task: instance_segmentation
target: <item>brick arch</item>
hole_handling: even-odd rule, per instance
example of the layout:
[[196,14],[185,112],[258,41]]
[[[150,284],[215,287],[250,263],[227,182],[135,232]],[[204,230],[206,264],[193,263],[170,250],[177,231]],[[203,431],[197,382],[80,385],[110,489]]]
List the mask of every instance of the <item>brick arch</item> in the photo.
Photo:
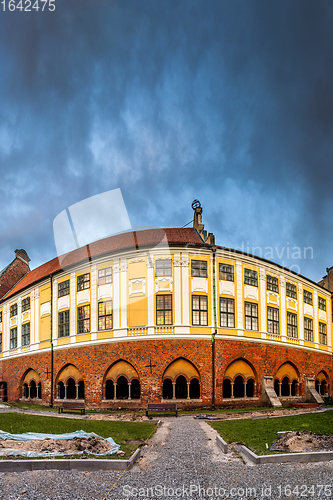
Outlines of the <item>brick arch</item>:
[[200,373],[192,362],[182,357],[181,357],[172,361],[165,369],[162,376],[162,383],[165,379],[169,379],[174,383],[179,376],[184,376],[187,381],[189,382],[195,378],[196,378],[200,381]]
[[137,371],[134,367],[133,364],[123,359],[120,359],[112,363],[106,371],[103,377],[103,383],[109,380],[117,381],[120,376],[124,376],[130,382],[135,379],[141,380]]
[[68,363],[59,370],[55,378],[55,383],[57,386],[59,382],[63,382],[65,384],[69,378],[73,378],[75,382],[85,381],[81,372],[74,364]]
[[290,361],[285,361],[287,362],[282,363],[276,371],[274,377],[274,379],[278,380],[281,382],[286,376],[291,382],[295,379],[298,383],[300,379],[300,376],[299,371],[294,363]]
[[245,382],[252,379],[255,383],[257,380],[257,374],[255,369],[251,363],[247,359],[243,358],[239,358],[232,361],[227,367],[224,374],[224,378],[228,379],[233,382],[237,377],[237,376],[241,376]]

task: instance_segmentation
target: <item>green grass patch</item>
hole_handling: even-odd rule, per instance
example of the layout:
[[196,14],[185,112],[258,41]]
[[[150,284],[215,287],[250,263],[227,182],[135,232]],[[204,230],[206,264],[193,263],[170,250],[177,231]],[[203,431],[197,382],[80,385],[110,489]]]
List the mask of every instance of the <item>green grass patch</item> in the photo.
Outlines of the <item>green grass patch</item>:
[[[0,429],[14,434],[18,434],[28,432],[34,432],[58,434],[82,430],[88,432],[93,432],[105,438],[112,437],[116,443],[121,445],[121,450],[125,452],[124,460],[129,458],[138,445],[125,443],[129,439],[140,439],[145,440],[154,432],[155,424],[148,422],[130,422],[90,420],[60,418],[13,413],[0,413]],[[111,458],[119,458],[115,455],[110,455]]]
[[56,408],[51,408],[50,406],[46,406],[28,402],[19,402],[17,403],[4,403],[7,405],[11,408],[23,409],[23,410],[44,411],[53,411],[55,412],[59,410]]
[[215,422],[211,421],[208,422],[213,428],[217,430],[223,439],[228,443],[233,442],[244,444],[254,452],[260,455],[278,453],[272,452],[266,448],[266,442],[269,448],[278,436],[277,431],[301,431],[305,430],[310,431],[316,434],[333,435],[333,412],[329,411],[324,413],[301,415],[277,418],[269,418],[261,420],[241,420],[219,421]]

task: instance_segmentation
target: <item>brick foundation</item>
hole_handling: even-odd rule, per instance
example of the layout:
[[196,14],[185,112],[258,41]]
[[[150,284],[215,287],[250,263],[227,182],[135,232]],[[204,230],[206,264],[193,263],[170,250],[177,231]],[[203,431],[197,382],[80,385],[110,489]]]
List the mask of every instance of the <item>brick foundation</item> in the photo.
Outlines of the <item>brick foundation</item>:
[[[127,408],[144,408],[147,402],[160,402],[162,395],[162,383],[164,371],[171,362],[180,357],[187,359],[196,367],[200,374],[201,400],[179,402],[179,408],[211,407],[212,398],[212,347],[211,340],[173,339],[141,340],[116,342],[86,346],[79,346],[54,351],[54,387],[57,375],[67,364],[74,364],[82,374],[85,385],[85,399],[88,407]],[[262,376],[273,376],[281,365],[287,361],[293,363],[299,373],[300,391],[300,400],[304,400],[305,390],[305,377],[314,378],[322,369],[327,373],[330,385],[333,375],[332,356],[289,347],[252,342],[216,339],[215,400],[216,406],[261,406]],[[30,354],[13,359],[0,361],[1,380],[7,383],[8,401],[15,402],[21,397],[20,386],[25,375],[29,369],[35,370],[41,378],[43,404],[49,405],[51,401],[51,352]],[[103,378],[109,367],[121,358],[133,365],[139,376],[141,387],[141,400],[115,402],[111,400],[102,402]],[[225,371],[230,363],[240,357],[251,364],[256,375],[257,389],[254,399],[245,399],[234,401],[223,401],[222,397],[223,379]]]

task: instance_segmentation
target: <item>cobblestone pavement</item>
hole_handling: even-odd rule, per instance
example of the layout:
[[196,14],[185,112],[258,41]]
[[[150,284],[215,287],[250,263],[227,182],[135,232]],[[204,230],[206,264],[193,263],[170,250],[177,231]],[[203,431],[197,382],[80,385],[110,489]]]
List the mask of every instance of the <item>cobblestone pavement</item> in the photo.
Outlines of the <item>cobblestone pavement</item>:
[[[29,500],[103,500],[117,500],[137,498],[146,499],[170,499],[183,498],[211,500],[229,498],[240,500],[251,498],[270,499],[287,498],[291,499],[316,498],[333,498],[333,461],[307,464],[275,464],[256,466],[247,465],[233,454],[223,455],[215,444],[215,432],[206,422],[195,420],[192,416],[167,417],[147,447],[143,448],[142,456],[130,471],[126,471],[120,478],[120,472],[98,472],[44,471],[17,473],[0,473],[0,498],[8,500],[16,499]],[[117,484],[111,489],[118,478]]]

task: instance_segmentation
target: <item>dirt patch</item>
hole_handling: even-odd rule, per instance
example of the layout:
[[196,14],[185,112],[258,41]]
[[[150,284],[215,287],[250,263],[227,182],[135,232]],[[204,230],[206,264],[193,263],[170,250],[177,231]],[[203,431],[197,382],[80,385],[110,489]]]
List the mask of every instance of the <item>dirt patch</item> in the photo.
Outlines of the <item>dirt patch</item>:
[[271,451],[303,452],[326,451],[333,451],[333,436],[319,435],[314,434],[310,432],[309,433],[305,430],[301,432],[288,432],[281,434],[277,440],[271,447]]
[[[217,414],[206,414],[207,420],[224,420],[247,419],[251,419],[271,417],[280,416],[285,416],[301,414],[306,413],[313,413],[317,411],[321,411],[320,409],[308,408],[295,408],[291,409],[277,409],[257,410],[242,412],[234,412]],[[200,416],[201,418],[205,418],[205,416]]]
[[91,414],[87,416],[88,420],[97,420],[118,421],[146,421],[150,420],[149,418],[144,415],[128,414],[109,414],[111,415],[105,414]]
[[79,453],[77,452],[87,451],[94,454],[104,454],[109,452],[112,447],[110,443],[99,437],[90,436],[85,438],[76,438],[68,440],[61,440],[46,438],[43,440],[38,440],[20,441],[5,439],[0,439],[0,455],[6,455],[6,449],[10,449],[30,451],[38,453],[53,452],[57,452],[66,455],[71,455]]

